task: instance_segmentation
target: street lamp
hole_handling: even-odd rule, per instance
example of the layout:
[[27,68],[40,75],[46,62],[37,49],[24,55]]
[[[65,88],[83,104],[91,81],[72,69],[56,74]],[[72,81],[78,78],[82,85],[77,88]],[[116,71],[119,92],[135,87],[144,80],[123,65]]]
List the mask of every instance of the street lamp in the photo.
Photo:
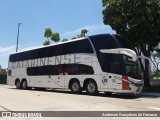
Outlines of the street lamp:
[[18,51],[18,45],[19,33],[19,28],[22,23],[18,23],[18,28],[17,39],[16,52]]

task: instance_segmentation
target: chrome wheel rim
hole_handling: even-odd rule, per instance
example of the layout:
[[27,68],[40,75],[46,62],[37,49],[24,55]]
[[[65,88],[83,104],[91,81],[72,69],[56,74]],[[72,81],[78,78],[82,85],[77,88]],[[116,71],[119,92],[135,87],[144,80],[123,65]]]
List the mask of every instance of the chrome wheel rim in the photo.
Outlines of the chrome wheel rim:
[[23,82],[23,88],[26,88],[27,84],[26,82]]
[[96,87],[94,83],[89,83],[88,86],[88,90],[90,93],[94,93],[96,89]]
[[16,87],[19,88],[20,88],[20,84],[19,80],[16,84]]
[[73,91],[78,91],[79,89],[79,84],[75,82],[76,83],[73,83],[72,87]]

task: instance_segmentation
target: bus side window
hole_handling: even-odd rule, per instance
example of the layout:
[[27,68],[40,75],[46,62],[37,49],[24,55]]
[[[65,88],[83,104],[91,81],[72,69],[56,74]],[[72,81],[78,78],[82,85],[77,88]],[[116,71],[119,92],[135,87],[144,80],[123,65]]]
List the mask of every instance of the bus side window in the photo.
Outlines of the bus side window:
[[12,70],[8,70],[8,76],[11,76]]

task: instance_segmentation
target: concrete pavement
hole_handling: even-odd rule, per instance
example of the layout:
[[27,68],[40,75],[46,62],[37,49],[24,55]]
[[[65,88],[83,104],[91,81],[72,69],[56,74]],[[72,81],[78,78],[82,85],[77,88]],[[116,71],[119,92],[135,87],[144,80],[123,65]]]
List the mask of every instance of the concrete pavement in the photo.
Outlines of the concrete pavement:
[[[97,96],[90,96],[85,93],[79,94],[81,95],[72,94],[68,91],[62,91],[64,90],[59,91],[55,90],[44,91],[28,90],[19,90],[14,87],[6,85],[1,85],[0,88],[0,111],[53,111],[160,111],[160,97],[156,95],[158,94],[151,95],[153,94],[142,93],[136,96],[115,95],[107,96],[106,96],[102,93],[101,93]],[[62,120],[60,119],[66,120],[71,119],[95,120],[99,120],[107,119],[105,116],[105,118],[56,118]],[[46,119],[44,118],[23,118],[22,119],[26,120],[30,120],[34,119],[37,120]],[[143,117],[141,118],[135,118],[138,120],[142,120],[153,119],[153,118],[149,118]],[[117,118],[113,117],[109,117],[110,120],[117,120]],[[120,120],[127,120],[127,118],[125,117],[121,117]],[[46,118],[50,120],[53,119],[57,119],[55,118]],[[5,120],[8,118],[0,118],[0,119]],[[154,118],[158,120],[160,118]],[[17,120],[20,118],[13,119]],[[134,118],[129,118],[132,119]]]

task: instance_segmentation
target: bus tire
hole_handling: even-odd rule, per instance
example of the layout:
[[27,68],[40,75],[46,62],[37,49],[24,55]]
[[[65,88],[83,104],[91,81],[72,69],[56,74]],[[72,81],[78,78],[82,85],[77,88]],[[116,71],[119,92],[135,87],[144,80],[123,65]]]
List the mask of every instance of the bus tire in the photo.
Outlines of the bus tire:
[[91,81],[88,81],[85,88],[86,88],[86,90],[87,94],[92,95],[97,95],[98,94],[98,90],[96,82],[93,80],[89,80]]
[[82,92],[82,90],[80,84],[78,80],[73,80],[70,84],[70,88],[72,93],[77,94]]
[[22,89],[24,89],[24,90],[28,89],[27,82],[27,80],[23,80],[22,83]]
[[17,79],[15,83],[15,85],[17,89],[21,89],[21,84],[20,80]]

